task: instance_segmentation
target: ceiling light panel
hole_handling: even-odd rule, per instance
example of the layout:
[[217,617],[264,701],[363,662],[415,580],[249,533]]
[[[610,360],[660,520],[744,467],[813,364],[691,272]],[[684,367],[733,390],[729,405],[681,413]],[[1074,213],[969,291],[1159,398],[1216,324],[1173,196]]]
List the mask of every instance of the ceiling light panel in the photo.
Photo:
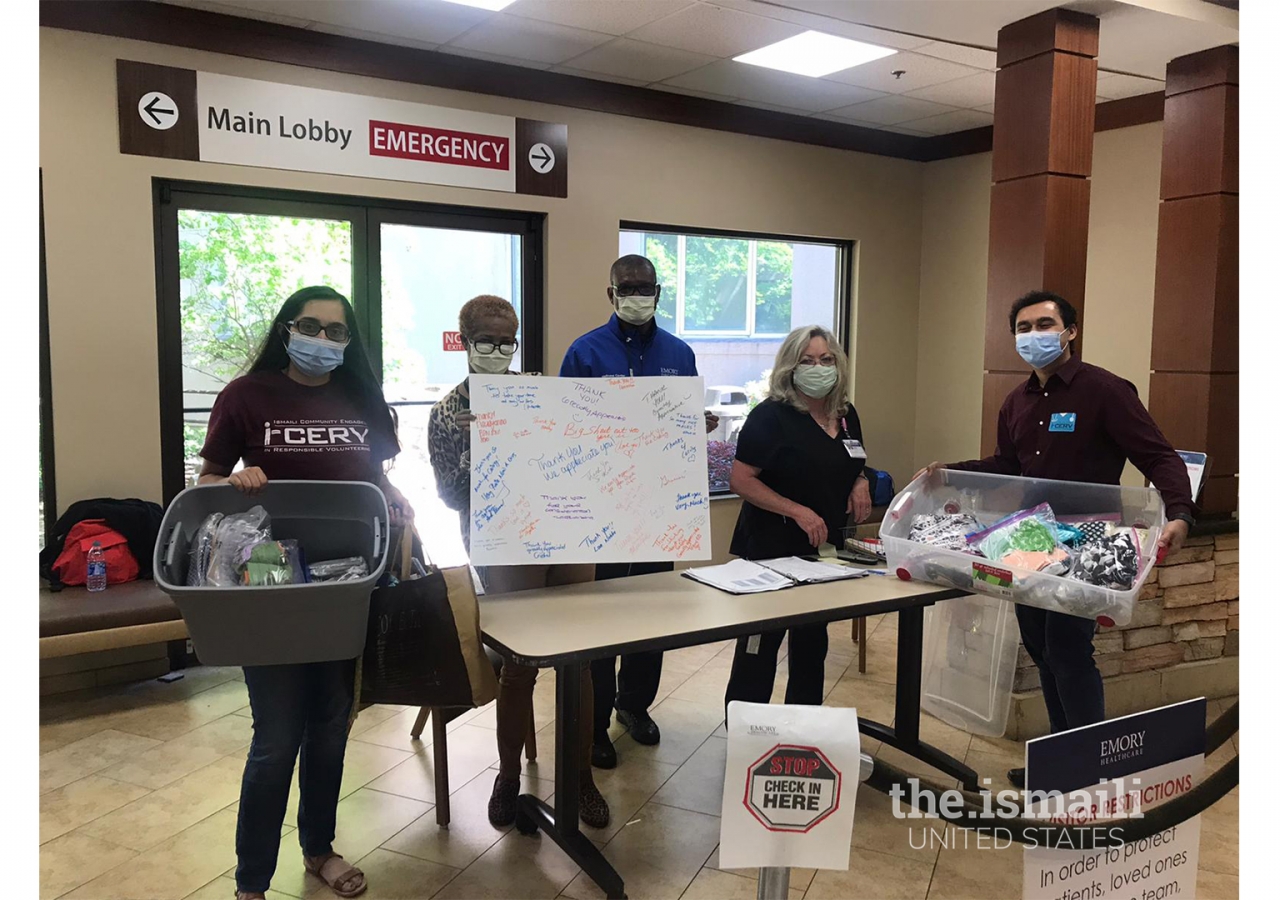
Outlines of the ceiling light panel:
[[444,0],[444,2],[477,8],[489,11],[499,11],[510,5],[515,0]]
[[895,50],[814,31],[808,31],[733,58],[738,62],[816,78],[896,54]]

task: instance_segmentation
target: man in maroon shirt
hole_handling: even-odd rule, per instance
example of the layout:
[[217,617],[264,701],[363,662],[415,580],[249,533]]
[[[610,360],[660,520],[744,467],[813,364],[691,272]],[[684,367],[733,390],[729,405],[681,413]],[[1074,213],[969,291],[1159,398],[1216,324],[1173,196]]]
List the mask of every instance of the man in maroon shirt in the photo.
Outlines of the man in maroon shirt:
[[[981,459],[945,465],[935,462],[916,475],[942,468],[1092,483],[1119,484],[1126,460],[1131,461],[1161,493],[1169,522],[1158,540],[1162,554],[1176,553],[1185,539],[1195,511],[1186,465],[1153,422],[1131,383],[1103,369],[1083,362],[1071,350],[1078,333],[1077,314],[1069,302],[1050,292],[1036,291],[1019,298],[1009,315],[1019,354],[1035,370],[1029,379],[1010,393],[998,413],[996,454]],[[1018,604],[1016,608],[1023,643],[1038,668],[1052,732],[1093,724],[1106,718],[1102,680],[1093,659],[1095,621]],[[1024,769],[1013,769],[1008,774],[1015,786],[1023,787]]]

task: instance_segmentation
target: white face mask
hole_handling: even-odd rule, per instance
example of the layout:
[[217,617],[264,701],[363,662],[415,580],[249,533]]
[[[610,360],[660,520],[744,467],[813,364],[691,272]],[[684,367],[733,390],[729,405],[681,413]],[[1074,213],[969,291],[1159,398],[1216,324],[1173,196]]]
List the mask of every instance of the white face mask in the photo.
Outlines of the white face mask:
[[497,375],[504,374],[508,372],[514,353],[509,355],[503,354],[497,346],[490,354],[481,354],[472,346],[468,345],[467,350],[469,367],[474,373]]
[[619,297],[615,294],[616,310],[619,318],[628,323],[637,326],[644,325],[654,318],[656,310],[657,295],[639,295]]

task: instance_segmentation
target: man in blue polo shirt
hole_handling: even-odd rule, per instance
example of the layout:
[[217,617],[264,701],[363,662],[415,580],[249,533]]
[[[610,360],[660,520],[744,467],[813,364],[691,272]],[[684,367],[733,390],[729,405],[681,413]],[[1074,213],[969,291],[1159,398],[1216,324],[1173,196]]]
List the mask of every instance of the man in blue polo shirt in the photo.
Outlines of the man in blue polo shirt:
[[[559,373],[561,377],[697,376],[695,353],[684,341],[658,327],[654,318],[661,291],[653,263],[641,255],[626,255],[617,260],[611,267],[607,296],[615,311],[607,323],[576,339],[567,352]],[[639,744],[658,744],[661,732],[647,711],[655,698],[661,676],[662,656],[661,650],[623,655],[618,669],[615,658],[598,659],[591,664],[594,687],[594,736],[591,762],[599,768],[614,768],[618,758],[608,735],[611,714],[616,708],[619,721]],[[597,564],[596,581],[673,570],[672,561]],[[715,429],[717,418],[707,413],[707,432]]]

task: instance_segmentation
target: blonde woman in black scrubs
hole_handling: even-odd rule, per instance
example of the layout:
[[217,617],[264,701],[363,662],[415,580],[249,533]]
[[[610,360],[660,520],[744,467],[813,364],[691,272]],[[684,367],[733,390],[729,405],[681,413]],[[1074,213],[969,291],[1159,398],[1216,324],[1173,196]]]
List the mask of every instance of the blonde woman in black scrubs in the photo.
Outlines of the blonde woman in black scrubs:
[[[768,397],[751,411],[740,433],[729,488],[744,500],[731,544],[731,553],[746,559],[766,559],[796,555],[811,555],[824,543],[839,543],[850,513],[858,523],[867,520],[871,510],[870,488],[863,471],[865,462],[860,421],[848,397],[848,360],[831,332],[819,325],[794,329],[781,344],[770,378]],[[768,703],[772,693],[778,652],[784,634],[782,630],[739,638],[725,700]],[[828,644],[826,623],[790,628],[786,704],[822,705],[824,668]]]

